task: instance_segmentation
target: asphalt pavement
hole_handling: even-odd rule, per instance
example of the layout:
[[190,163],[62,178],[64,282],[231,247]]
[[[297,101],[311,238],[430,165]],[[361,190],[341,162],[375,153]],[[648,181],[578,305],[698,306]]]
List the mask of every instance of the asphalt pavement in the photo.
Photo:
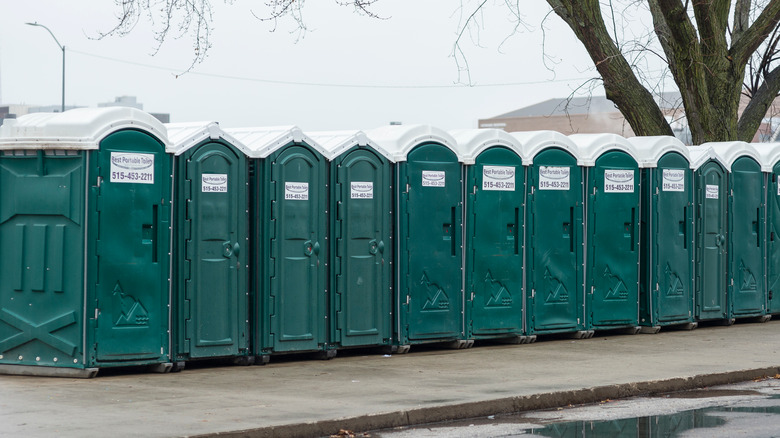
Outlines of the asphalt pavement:
[[0,436],[51,437],[131,436],[160,437],[211,435],[234,437],[325,436],[342,430],[361,431],[562,406],[731,383],[780,374],[780,320],[766,323],[738,323],[732,326],[709,326],[690,331],[663,330],[657,334],[624,335],[599,333],[591,339],[541,339],[535,343],[518,345],[479,345],[462,351],[413,346],[409,354],[387,356],[377,352],[344,352],[331,361],[274,356],[266,366],[191,366],[179,373],[101,373],[96,379],[81,379],[0,375]]

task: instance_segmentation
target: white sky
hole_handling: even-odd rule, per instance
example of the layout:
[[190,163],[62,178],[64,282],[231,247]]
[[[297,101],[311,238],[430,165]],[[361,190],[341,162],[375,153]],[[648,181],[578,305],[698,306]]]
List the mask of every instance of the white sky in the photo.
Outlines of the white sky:
[[[111,28],[119,9],[110,0],[4,0],[0,21],[0,99],[7,104],[59,105],[61,97],[61,52],[45,29],[23,24],[36,21],[49,27],[66,49],[66,105],[94,106],[122,95],[135,96],[148,112],[170,112],[172,121],[218,121],[224,127],[263,126],[295,124],[306,130],[369,129],[395,121],[432,124],[444,129],[475,128],[479,118],[490,117],[551,98],[566,97],[586,79],[595,76],[592,63],[571,32],[556,15],[546,21],[546,52],[554,58],[555,73],[543,65],[541,22],[550,9],[543,0],[523,0],[528,28],[503,41],[512,31],[511,17],[501,1],[487,8],[478,45],[466,38],[463,45],[471,68],[472,87],[457,85],[459,73],[451,54],[460,16],[457,0],[382,0],[374,10],[388,20],[378,20],[359,15],[328,0],[308,1],[304,12],[310,31],[298,42],[291,22],[280,22],[276,32],[270,33],[271,24],[259,21],[250,13],[267,14],[263,0],[236,0],[228,7],[220,0],[213,0],[215,7],[211,50],[208,59],[183,76],[176,77],[192,60],[192,40],[170,38],[157,55],[151,56],[155,45],[149,25],[142,21],[128,37],[93,40],[99,31]],[[277,84],[263,81],[282,81],[323,84],[327,86]],[[358,88],[334,86],[338,83],[365,86]],[[476,2],[464,0],[467,9]],[[444,88],[414,88],[421,86],[436,86]],[[600,86],[593,94],[603,95]]]

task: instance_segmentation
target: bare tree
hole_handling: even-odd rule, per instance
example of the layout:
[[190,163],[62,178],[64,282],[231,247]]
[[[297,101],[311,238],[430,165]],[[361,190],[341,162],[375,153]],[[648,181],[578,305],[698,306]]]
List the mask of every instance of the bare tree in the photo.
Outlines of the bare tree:
[[[569,26],[589,54],[609,99],[614,103],[637,135],[672,135],[672,129],[653,95],[657,90],[638,60],[647,55],[658,56],[667,68],[682,96],[682,103],[694,143],[723,140],[752,140],[780,90],[780,65],[778,59],[780,0],[578,0],[546,0],[553,12]],[[158,25],[155,34],[158,44],[162,44],[173,28],[179,35],[190,33],[195,45],[195,62],[201,61],[210,46],[211,0],[115,0],[121,9],[117,26],[105,34],[126,34],[144,15]],[[484,7],[505,7],[518,26],[522,25],[522,4],[529,0],[496,0],[490,3],[485,0],[461,3],[462,17],[454,52],[458,66],[468,73],[468,65],[460,50],[461,39]],[[630,8],[641,8],[652,17],[653,27],[643,36],[624,40],[616,18]],[[302,31],[306,29],[302,14],[306,0],[264,0],[264,4],[270,13],[258,19],[275,21],[291,17]],[[334,0],[338,5],[352,7],[359,13],[375,17],[370,7],[380,0]],[[741,111],[740,99],[743,95],[750,101]]]

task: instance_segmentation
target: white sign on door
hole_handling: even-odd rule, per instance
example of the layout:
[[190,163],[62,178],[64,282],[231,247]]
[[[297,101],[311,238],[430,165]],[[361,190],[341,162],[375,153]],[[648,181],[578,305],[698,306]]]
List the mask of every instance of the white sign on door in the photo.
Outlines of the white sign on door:
[[539,190],[570,190],[570,176],[571,170],[569,167],[551,166],[539,166]]
[[350,199],[373,199],[373,182],[359,182],[355,181],[350,183]]
[[309,186],[307,182],[285,182],[285,200],[300,200],[307,201],[309,198]]
[[515,191],[515,167],[509,166],[483,166],[483,179],[482,188],[483,190],[504,191]]
[[202,174],[202,192],[207,193],[228,193],[228,178],[227,174]]
[[422,187],[445,187],[445,171],[425,171],[425,169],[422,173]]
[[605,169],[604,174],[604,193],[634,193],[634,169]]
[[662,191],[668,191],[683,192],[685,187],[685,170],[681,169],[663,169],[662,176]]
[[705,194],[705,198],[708,199],[719,199],[719,186],[717,185],[711,185],[707,184],[705,190],[706,190]]
[[110,177],[109,181],[112,183],[131,183],[154,184],[154,154],[111,152],[110,157]]

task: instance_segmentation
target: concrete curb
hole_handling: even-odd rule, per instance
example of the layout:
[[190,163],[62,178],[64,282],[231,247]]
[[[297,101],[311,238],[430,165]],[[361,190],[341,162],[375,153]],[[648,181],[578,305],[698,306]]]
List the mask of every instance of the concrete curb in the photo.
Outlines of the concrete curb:
[[627,383],[565,391],[510,397],[473,402],[431,407],[313,422],[273,426],[247,430],[198,435],[193,437],[256,438],[321,437],[338,433],[340,429],[355,431],[366,431],[446,421],[561,407],[569,405],[594,403],[609,399],[615,399],[664,393],[740,382],[780,375],[780,366],[683,377],[652,381]]

